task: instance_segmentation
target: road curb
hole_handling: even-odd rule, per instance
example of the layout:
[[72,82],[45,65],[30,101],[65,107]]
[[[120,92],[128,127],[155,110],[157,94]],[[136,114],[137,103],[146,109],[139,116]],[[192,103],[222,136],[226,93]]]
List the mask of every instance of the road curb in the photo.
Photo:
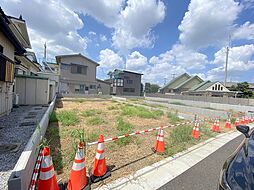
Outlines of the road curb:
[[116,180],[109,184],[104,185],[96,189],[98,190],[117,189],[156,189],[162,186],[192,167],[207,157],[226,144],[241,135],[241,133],[237,131],[231,131],[226,133],[220,134],[215,137],[209,139],[205,141],[193,146],[182,152],[178,153],[171,157],[169,157],[163,160],[146,167],[137,171],[133,174]]

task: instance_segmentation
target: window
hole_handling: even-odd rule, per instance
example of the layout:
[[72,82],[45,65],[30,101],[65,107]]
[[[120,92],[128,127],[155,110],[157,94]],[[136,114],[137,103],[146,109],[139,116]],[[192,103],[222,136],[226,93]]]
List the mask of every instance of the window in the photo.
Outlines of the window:
[[114,86],[122,87],[123,85],[123,79],[114,79],[113,83],[113,87]]
[[133,84],[133,80],[127,80],[127,84]]
[[223,87],[221,87],[221,91],[223,91]]
[[86,76],[87,72],[87,66],[84,66],[75,64],[71,64],[71,73],[76,74],[85,74]]
[[96,89],[96,85],[90,85],[90,89]]
[[4,54],[3,53],[3,49],[4,49],[2,45],[0,45],[0,53]]
[[124,88],[123,91],[125,92],[129,92],[134,93],[135,92],[135,88]]
[[61,63],[61,69],[64,70],[68,70],[69,69],[69,65],[67,64]]
[[218,92],[220,89],[220,84],[218,84]]
[[80,85],[80,92],[84,92],[85,85]]
[[215,90],[217,90],[217,84],[215,84]]
[[213,85],[212,90],[214,90],[215,89]]

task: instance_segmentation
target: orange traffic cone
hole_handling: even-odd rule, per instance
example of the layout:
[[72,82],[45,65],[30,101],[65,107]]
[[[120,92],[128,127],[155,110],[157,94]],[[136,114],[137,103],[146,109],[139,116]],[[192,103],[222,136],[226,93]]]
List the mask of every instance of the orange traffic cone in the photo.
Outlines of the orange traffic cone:
[[70,190],[80,190],[87,186],[86,168],[85,161],[84,148],[84,144],[79,142],[78,147],[73,164],[72,169],[68,183],[67,189]]
[[216,118],[215,120],[212,127],[212,131],[215,132],[216,132],[217,125],[216,122]]
[[111,175],[110,171],[107,170],[105,157],[104,148],[104,136],[102,135],[99,136],[98,146],[96,152],[96,154],[95,159],[93,164],[92,173],[91,177],[90,177],[92,182],[95,183],[108,177]]
[[200,135],[200,129],[199,131],[200,125],[198,121],[196,121],[194,125],[194,127],[192,133],[193,138],[198,139]]
[[164,153],[165,149],[164,138],[164,131],[162,127],[161,128],[158,132],[157,139],[156,137],[156,142],[154,148],[152,150],[157,153]]
[[245,118],[243,116],[240,122],[240,124],[245,124]]
[[54,171],[54,167],[52,161],[52,159],[50,155],[50,148],[45,146],[42,152],[42,159],[40,171],[38,185],[38,190],[59,190],[58,183],[57,185],[56,177]]
[[238,117],[235,122],[235,127],[239,125],[240,125],[240,121]]
[[249,123],[249,119],[248,116],[245,116],[245,124],[248,124]]
[[214,132],[218,132],[219,133],[220,132],[219,119],[215,119],[215,123],[213,125],[212,131]]
[[231,123],[229,118],[226,122],[225,127],[225,128],[229,128],[230,130],[231,126]]

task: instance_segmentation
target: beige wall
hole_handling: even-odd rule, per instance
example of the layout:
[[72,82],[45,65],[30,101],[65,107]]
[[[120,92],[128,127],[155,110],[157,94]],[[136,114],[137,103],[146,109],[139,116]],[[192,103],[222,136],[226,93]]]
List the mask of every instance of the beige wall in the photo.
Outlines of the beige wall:
[[48,104],[49,100],[49,80],[39,79],[30,78],[20,77],[16,77],[16,93],[19,94],[19,104],[24,105],[35,105]]
[[[81,93],[79,92],[75,92],[75,86],[80,85],[84,85],[89,88],[88,89],[88,94],[92,94],[97,93],[97,89],[92,89],[91,90],[90,85],[96,85],[97,88],[96,73],[96,69],[97,65],[82,56],[77,55],[75,56],[61,57],[60,66],[60,94],[61,92],[72,93]],[[84,74],[71,73],[71,63],[84,66],[87,66],[87,72],[88,73]],[[66,64],[70,66],[66,69],[63,69],[62,64]]]
[[0,116],[5,114],[9,114],[11,112],[12,106],[12,102],[13,92],[12,94],[13,85],[10,83],[8,83],[0,81]]
[[14,61],[14,52],[15,48],[14,47],[1,31],[0,32],[0,44],[4,47],[3,54],[13,61]]
[[[225,87],[225,86],[218,82],[214,84],[207,89],[205,90],[210,91],[222,91],[228,92],[230,91],[226,88]],[[214,86],[217,85],[217,89],[219,84],[220,86],[220,88],[222,87],[222,90],[220,89],[218,89],[220,90],[213,90],[212,87],[216,87]],[[216,88],[214,88],[214,89],[215,89]]]
[[[61,73],[60,79],[66,80],[91,82],[95,82],[96,80],[96,64],[95,64],[84,58],[79,56],[72,56],[70,57],[62,57],[61,59],[61,63],[69,64],[70,65],[71,63],[85,66],[89,67],[87,69],[87,73],[86,75],[82,74],[73,74],[71,73],[71,69],[70,66],[68,70],[65,70],[61,69]],[[61,64],[60,67],[61,68]]]

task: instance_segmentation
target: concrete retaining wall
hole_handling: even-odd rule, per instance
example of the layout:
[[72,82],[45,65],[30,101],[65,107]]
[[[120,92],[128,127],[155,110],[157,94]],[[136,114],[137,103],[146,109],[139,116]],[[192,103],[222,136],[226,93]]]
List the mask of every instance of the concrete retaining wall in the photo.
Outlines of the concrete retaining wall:
[[45,134],[49,121],[50,114],[52,113],[55,104],[56,98],[57,97],[55,97],[49,106],[47,110],[41,120],[35,131],[28,142],[25,148],[16,164],[8,181],[8,190],[27,190],[29,187],[33,171],[35,165],[39,150],[39,145],[41,141]]
[[[215,103],[199,101],[184,100],[174,99],[165,98],[151,97],[146,97],[146,100],[162,102],[174,103],[179,102],[190,106],[202,108],[203,107],[204,109],[204,107],[222,110],[230,110],[239,111],[243,112],[254,111],[254,106],[235,105],[226,104],[216,103]],[[171,105],[173,105],[172,103]]]
[[202,102],[206,102],[223,104],[238,105],[254,106],[254,99],[239,98],[227,97],[219,97],[201,96],[196,96],[182,95],[176,94],[178,95],[170,95],[157,93],[155,94],[148,93],[147,92],[146,97],[157,97],[171,99],[182,100],[186,100]]
[[156,102],[148,100],[145,100],[146,103],[151,104],[158,104],[163,105],[176,110],[180,112],[186,113],[192,115],[190,114],[194,115],[197,114],[199,116],[217,117],[223,118],[226,119],[227,117],[227,112],[224,111],[212,110],[196,107],[192,107],[188,106],[178,105],[170,104],[166,102]]

